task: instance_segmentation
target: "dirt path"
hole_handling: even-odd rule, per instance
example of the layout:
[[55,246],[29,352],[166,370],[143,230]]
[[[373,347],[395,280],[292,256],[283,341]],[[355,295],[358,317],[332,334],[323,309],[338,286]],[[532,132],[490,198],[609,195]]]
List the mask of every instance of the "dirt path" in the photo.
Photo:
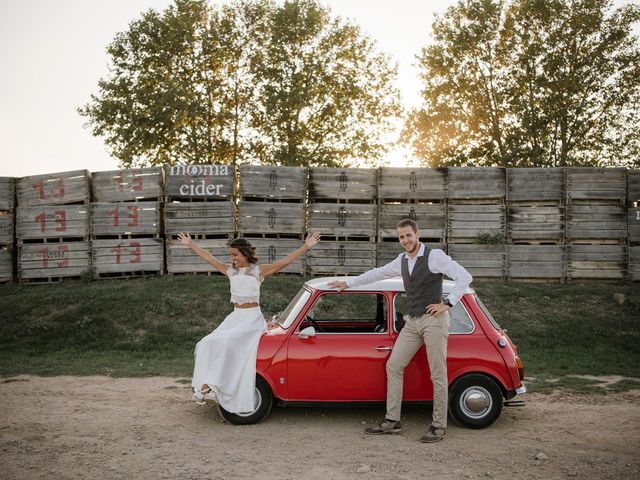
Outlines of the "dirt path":
[[640,391],[604,396],[528,395],[526,408],[506,409],[496,424],[488,429],[475,431],[451,425],[446,440],[429,446],[419,443],[430,413],[428,408],[410,407],[404,410],[404,432],[397,436],[369,437],[362,434],[364,425],[377,422],[384,412],[382,407],[355,409],[274,408],[263,424],[241,427],[224,424],[213,407],[197,407],[190,399],[189,388],[174,378],[114,379],[103,377],[21,377],[0,382],[0,477],[4,479],[272,479],[481,479],[640,478]]

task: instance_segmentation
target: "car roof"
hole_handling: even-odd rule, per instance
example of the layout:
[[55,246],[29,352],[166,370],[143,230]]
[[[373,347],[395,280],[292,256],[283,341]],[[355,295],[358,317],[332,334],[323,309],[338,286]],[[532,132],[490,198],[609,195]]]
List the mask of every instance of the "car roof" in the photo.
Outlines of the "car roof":
[[[349,291],[394,291],[403,292],[404,288],[403,281],[401,276],[397,276],[368,284],[349,288]],[[336,290],[328,287],[328,283],[335,280],[344,281],[356,277],[350,276],[323,277],[308,280],[305,285],[313,289],[325,291]],[[443,293],[450,293],[454,285],[453,281],[444,279],[443,282]],[[468,287],[465,292],[469,294],[475,293],[473,289]]]

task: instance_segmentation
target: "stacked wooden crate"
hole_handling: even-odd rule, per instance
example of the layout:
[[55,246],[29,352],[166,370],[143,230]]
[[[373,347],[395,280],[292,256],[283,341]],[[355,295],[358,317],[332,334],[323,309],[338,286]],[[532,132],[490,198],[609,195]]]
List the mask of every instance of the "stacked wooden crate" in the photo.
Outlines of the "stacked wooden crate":
[[403,250],[398,240],[396,226],[401,220],[409,218],[417,222],[419,228],[421,241],[432,248],[445,248],[446,228],[446,171],[442,169],[420,168],[401,168],[381,167],[378,172],[378,216],[377,239],[377,266],[381,266],[395,259]]
[[92,265],[94,278],[139,276],[160,274],[164,269],[164,252],[161,225],[162,168],[151,168],[96,172],[92,176],[92,183],[94,199],[91,206]]
[[322,242],[308,253],[308,273],[312,275],[338,275],[359,274],[375,266],[376,258],[376,246],[375,242],[377,217],[376,198],[376,171],[372,169],[315,167],[310,169],[309,192],[309,230],[322,233]]
[[505,278],[506,274],[506,252],[504,243],[506,235],[505,178],[505,170],[501,168],[486,167],[478,168],[455,167],[447,169],[447,197],[448,221],[447,232],[448,254],[461,264],[475,277]]
[[164,222],[167,264],[167,271],[171,274],[196,273],[208,273],[215,272],[212,266],[205,262],[187,248],[178,243],[177,234],[181,232],[190,233],[193,239],[202,247],[224,262],[228,262],[227,243],[236,233],[235,212],[233,197],[236,178],[236,168],[228,165],[181,165],[165,167],[165,189]]
[[89,218],[89,173],[85,170],[80,170],[19,178],[16,183],[17,203],[16,237],[18,246],[18,278],[20,282],[38,283],[56,281],[66,277],[78,277],[90,271]]
[[14,227],[15,217],[15,191],[14,178],[10,177],[0,177],[0,283],[13,281],[14,277],[14,257],[15,231]]
[[565,168],[510,168],[506,170],[507,190],[507,274],[510,279],[564,280],[566,276],[566,248],[564,244],[565,206]]
[[[306,168],[298,167],[241,165],[240,170],[239,189],[240,195],[238,206],[239,235],[248,239],[255,247],[260,263],[273,263],[300,247],[304,238],[306,209],[305,204],[308,181],[308,172]],[[306,266],[306,255],[284,268],[283,273],[304,274]]]
[[629,279],[636,281],[640,280],[640,170],[630,170],[627,172],[628,178],[627,216],[628,228],[629,270]]
[[566,188],[567,202],[566,226],[567,252],[567,279],[596,278],[606,278],[617,279],[626,277],[627,263],[627,245],[626,170],[622,168],[572,168],[567,168],[567,184]]

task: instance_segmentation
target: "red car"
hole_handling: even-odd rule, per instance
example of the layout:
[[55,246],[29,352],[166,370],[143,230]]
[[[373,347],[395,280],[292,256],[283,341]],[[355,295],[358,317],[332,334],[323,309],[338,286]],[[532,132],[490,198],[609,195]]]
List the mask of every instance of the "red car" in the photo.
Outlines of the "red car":
[[[386,364],[402,324],[402,318],[407,309],[402,279],[398,277],[338,292],[328,287],[326,283],[339,277],[313,279],[307,282],[284,311],[274,317],[277,326],[262,336],[258,351],[255,411],[249,414],[234,414],[218,408],[224,419],[233,424],[251,424],[266,418],[275,400],[281,405],[304,405],[334,403],[380,403],[386,400]],[[452,418],[462,425],[472,428],[482,428],[491,424],[499,417],[503,406],[522,406],[523,402],[512,398],[525,392],[523,367],[514,344],[498,325],[472,289],[468,289],[461,301],[452,308],[448,345],[449,411]],[[403,398],[405,402],[431,402],[433,393],[424,345],[405,369]],[[446,280],[442,288],[445,297],[454,284]]]

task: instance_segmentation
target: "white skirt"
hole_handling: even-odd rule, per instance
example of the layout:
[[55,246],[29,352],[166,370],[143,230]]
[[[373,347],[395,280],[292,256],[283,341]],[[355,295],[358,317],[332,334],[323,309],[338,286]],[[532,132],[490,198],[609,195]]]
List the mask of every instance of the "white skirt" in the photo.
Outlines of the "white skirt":
[[202,385],[208,384],[215,394],[218,402],[225,410],[233,413],[245,413],[254,411],[254,398],[257,352],[260,337],[266,330],[266,322],[259,307],[234,309],[214,331],[200,340],[195,347],[195,362],[192,385],[196,391],[200,391]]

